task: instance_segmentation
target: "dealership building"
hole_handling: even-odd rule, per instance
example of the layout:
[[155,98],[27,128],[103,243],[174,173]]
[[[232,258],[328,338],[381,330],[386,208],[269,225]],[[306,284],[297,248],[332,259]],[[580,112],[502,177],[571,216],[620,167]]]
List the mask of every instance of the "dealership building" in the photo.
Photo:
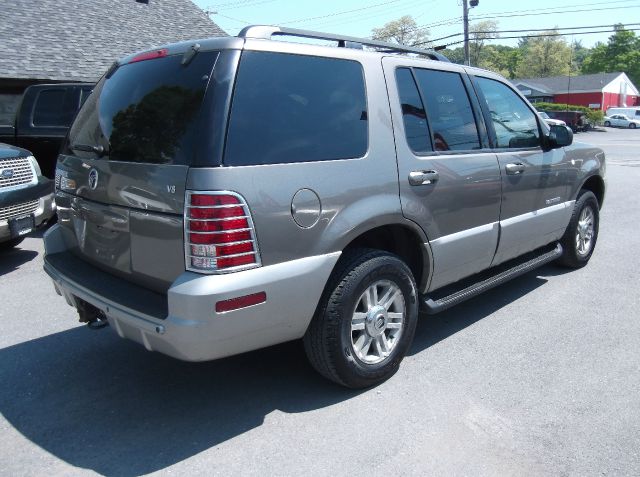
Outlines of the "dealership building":
[[542,102],[563,103],[588,107],[594,109],[600,109],[606,112],[609,107],[625,107],[640,106],[640,95],[638,89],[631,81],[625,73],[620,72],[570,76],[560,76],[541,78],[533,78],[515,79],[511,81],[531,103]]

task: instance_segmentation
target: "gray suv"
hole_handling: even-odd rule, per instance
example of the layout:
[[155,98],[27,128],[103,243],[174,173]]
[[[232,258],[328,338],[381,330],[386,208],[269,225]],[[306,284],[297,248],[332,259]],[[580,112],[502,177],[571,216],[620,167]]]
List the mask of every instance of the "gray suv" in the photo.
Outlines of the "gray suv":
[[[109,69],[80,110],[57,162],[56,193],[59,221],[45,236],[45,268],[57,290],[87,323],[108,322],[121,337],[135,340],[148,349],[189,361],[210,360],[302,338],[311,363],[324,377],[353,388],[374,385],[394,374],[411,344],[420,310],[433,314],[554,259],[573,268],[587,264],[597,240],[599,210],[603,202],[605,158],[601,149],[572,142],[572,132],[563,126],[548,127],[528,102],[504,78],[487,71],[455,65],[433,52],[361,39],[275,27],[247,27],[238,36],[179,43],[123,58]],[[333,41],[335,47],[272,40],[276,34]]]

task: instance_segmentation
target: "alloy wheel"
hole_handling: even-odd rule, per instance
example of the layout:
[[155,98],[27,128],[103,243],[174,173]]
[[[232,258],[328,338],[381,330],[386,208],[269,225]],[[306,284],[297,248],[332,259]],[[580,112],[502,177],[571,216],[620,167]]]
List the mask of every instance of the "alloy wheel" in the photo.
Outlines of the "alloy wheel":
[[361,361],[367,364],[376,364],[381,362],[391,355],[398,343],[404,327],[406,310],[405,300],[402,292],[396,284],[388,280],[380,280],[369,286],[362,294],[358,300],[351,321],[351,342],[354,353]]
[[593,246],[593,241],[595,229],[595,221],[593,209],[589,206],[586,206],[582,211],[579,218],[576,233],[576,248],[578,255],[583,257],[589,254]]

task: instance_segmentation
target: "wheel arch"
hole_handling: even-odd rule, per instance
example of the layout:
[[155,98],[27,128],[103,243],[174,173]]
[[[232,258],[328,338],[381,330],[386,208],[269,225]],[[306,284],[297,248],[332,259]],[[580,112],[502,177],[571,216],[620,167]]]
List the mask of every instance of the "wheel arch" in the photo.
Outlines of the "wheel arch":
[[356,235],[352,236],[343,248],[343,252],[355,248],[370,248],[387,251],[396,255],[402,259],[411,270],[420,291],[427,290],[431,278],[433,267],[433,260],[427,238],[425,233],[412,223],[402,223],[394,222],[369,228],[361,231]]
[[601,210],[605,194],[605,185],[604,181],[602,177],[598,175],[592,175],[585,180],[581,186],[579,190],[588,190],[592,192],[596,197],[598,201],[598,205]]

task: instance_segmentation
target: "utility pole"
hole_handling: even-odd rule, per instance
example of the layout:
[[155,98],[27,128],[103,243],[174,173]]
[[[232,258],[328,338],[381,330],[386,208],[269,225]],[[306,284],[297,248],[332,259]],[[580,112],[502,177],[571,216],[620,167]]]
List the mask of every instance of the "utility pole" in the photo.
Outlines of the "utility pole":
[[464,39],[464,64],[470,67],[470,61],[469,40],[469,27],[468,12],[469,8],[468,7],[467,0],[462,0],[463,8],[463,17]]
[[469,19],[468,17],[469,9],[478,6],[480,0],[462,0],[463,10],[463,17],[464,39],[464,59],[465,65],[470,66],[469,38]]

